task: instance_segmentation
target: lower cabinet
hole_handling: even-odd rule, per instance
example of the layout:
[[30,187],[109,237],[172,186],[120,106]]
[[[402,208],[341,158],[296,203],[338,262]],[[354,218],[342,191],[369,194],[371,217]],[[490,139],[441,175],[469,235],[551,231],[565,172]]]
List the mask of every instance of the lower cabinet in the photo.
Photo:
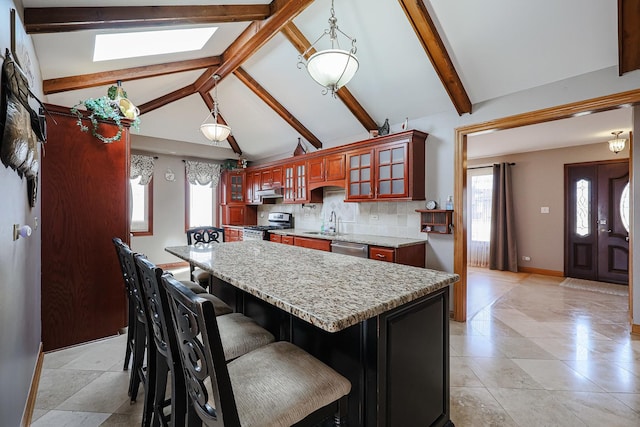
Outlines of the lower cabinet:
[[257,224],[257,206],[243,205],[222,205],[222,219],[221,223],[231,225],[253,225]]
[[269,236],[269,240],[273,242],[282,243],[282,238],[283,236],[276,234],[270,234]]
[[297,246],[303,247],[330,252],[331,250],[331,242],[330,240],[301,237],[295,236],[294,241],[294,245]]
[[374,246],[369,246],[369,258],[385,262],[391,262],[406,265],[424,268],[426,267],[426,242],[412,245],[395,248]]
[[224,231],[224,241],[227,242],[242,241],[243,239],[243,232],[241,228],[231,227],[223,227]]
[[294,236],[290,236],[286,235],[285,237],[284,234],[281,238],[281,243],[290,245],[294,245]]

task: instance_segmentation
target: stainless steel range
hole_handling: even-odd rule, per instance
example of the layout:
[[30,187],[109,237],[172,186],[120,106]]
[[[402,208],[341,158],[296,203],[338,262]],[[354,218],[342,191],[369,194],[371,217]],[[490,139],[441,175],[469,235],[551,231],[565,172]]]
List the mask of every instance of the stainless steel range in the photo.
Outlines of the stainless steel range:
[[248,226],[243,228],[243,240],[269,240],[269,231],[273,230],[293,228],[293,217],[291,213],[279,212],[269,213],[268,220],[269,221],[268,225]]

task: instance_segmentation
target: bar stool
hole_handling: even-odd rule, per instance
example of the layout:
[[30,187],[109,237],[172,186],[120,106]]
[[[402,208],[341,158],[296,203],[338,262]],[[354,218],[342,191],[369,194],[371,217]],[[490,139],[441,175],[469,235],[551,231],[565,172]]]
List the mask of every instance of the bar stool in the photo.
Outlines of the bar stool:
[[[141,255],[135,255],[135,262],[152,328],[153,343],[149,345],[148,351],[153,359],[153,372],[148,375],[155,375],[153,398],[153,425],[174,426],[184,426],[188,402],[182,366],[174,329],[171,324],[169,307],[166,292],[160,284],[163,274],[175,281],[171,273],[166,273]],[[216,297],[205,292],[200,295],[213,306],[215,315],[220,317],[225,326],[223,337],[229,348],[229,359],[233,358],[274,341],[273,335],[259,326],[255,322],[239,313],[230,313],[229,307]],[[171,379],[171,395],[167,400],[166,391],[169,374]],[[170,413],[164,410],[170,405]]]
[[286,342],[279,342],[266,345],[228,362],[225,357],[225,349],[221,337],[222,327],[219,322],[224,316],[216,317],[211,302],[195,294],[171,277],[166,275],[161,279],[167,293],[181,358],[190,402],[188,409],[187,421],[190,426],[197,425],[233,427],[315,425],[327,418],[327,411],[334,416],[334,425],[339,426],[346,422],[347,396],[351,388],[349,381],[329,367],[293,344]]
[[134,292],[134,286],[133,282],[134,278],[129,275],[125,260],[121,254],[119,248],[123,246],[124,244],[120,238],[114,237],[112,240],[114,244],[118,257],[121,270],[123,276],[124,284],[128,302],[128,311],[127,315],[128,319],[127,324],[127,336],[125,354],[124,365],[123,370],[127,370],[131,359],[133,355],[133,351],[135,343],[135,334],[137,322]]
[[[200,227],[195,227],[191,228],[186,231],[187,241],[187,245],[207,245],[224,242],[224,229],[211,226],[204,226]],[[210,274],[207,272],[190,264],[190,277],[197,283],[206,289],[210,283]]]

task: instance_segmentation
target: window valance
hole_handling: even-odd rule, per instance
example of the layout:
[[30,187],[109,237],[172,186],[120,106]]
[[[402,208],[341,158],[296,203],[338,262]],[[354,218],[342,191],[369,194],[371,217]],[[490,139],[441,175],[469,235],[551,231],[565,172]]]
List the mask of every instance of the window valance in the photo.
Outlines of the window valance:
[[134,178],[141,177],[139,184],[142,185],[147,185],[151,180],[153,176],[154,166],[154,158],[150,156],[138,155],[135,154],[131,155],[130,168],[130,178]]
[[211,187],[217,187],[221,173],[221,165],[219,164],[191,161],[185,161],[187,179],[189,183],[203,185],[211,184]]

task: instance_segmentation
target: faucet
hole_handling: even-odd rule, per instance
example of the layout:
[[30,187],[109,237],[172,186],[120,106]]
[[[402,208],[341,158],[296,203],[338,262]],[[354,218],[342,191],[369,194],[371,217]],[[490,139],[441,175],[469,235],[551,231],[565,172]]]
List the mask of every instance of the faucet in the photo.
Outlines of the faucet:
[[329,233],[333,234],[336,233],[336,224],[337,220],[336,216],[335,211],[332,210],[330,214],[329,225]]

